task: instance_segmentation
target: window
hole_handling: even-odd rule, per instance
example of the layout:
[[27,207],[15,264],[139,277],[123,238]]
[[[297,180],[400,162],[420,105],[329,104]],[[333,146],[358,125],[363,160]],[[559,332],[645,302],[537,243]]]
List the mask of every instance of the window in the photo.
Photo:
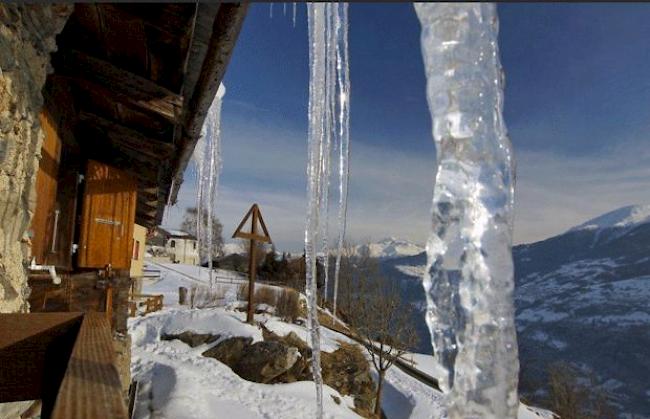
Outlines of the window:
[[171,240],[170,242],[170,246],[171,248],[175,248],[175,240]]
[[139,258],[139,253],[140,243],[138,240],[134,240],[133,252],[132,259],[134,260],[138,260]]

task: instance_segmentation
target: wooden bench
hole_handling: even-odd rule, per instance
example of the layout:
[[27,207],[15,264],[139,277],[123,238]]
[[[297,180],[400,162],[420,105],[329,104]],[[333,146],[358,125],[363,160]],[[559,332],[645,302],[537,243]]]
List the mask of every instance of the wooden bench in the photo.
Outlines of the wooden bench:
[[110,326],[104,313],[31,313],[27,314],[0,314],[0,403],[30,400],[42,400],[42,418],[64,419],[127,418],[127,411],[125,406],[119,377],[116,367]]

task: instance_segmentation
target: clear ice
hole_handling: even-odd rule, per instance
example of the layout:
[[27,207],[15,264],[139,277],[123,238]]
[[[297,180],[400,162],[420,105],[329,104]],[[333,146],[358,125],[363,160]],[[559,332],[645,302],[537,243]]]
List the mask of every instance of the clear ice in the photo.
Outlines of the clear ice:
[[[324,266],[326,284],[328,280],[329,268],[328,224],[329,190],[333,146],[343,151],[344,161],[338,165],[344,168],[340,175],[347,191],[348,127],[340,124],[347,124],[349,120],[348,112],[349,82],[347,59],[347,4],[335,3],[308,3],[309,49],[310,71],[309,105],[308,160],[307,170],[308,180],[308,209],[305,232],[306,284],[306,292],[308,304],[308,322],[313,353],[312,362],[312,370],[317,392],[317,417],[322,417],[322,378],[320,366],[320,332],[318,320],[317,259],[320,257]],[[344,226],[345,211],[341,217]],[[327,297],[327,284],[323,296]],[[347,199],[343,197],[339,200],[345,203]]]
[[335,317],[337,308],[338,284],[342,252],[345,237],[347,213],[347,204],[349,177],[349,158],[350,154],[349,143],[349,108],[350,88],[348,42],[348,5],[343,2],[340,12],[340,22],[336,29],[338,46],[336,53],[337,78],[340,91],[338,95],[338,118],[339,184],[338,234],[337,250],[335,264],[334,279],[333,300],[332,309]]
[[[222,100],[225,93],[225,87],[221,84],[210,107],[202,128],[202,139],[197,146],[198,148],[203,141],[204,147],[201,162],[198,166],[199,172],[199,181],[197,197],[197,234],[199,238],[199,251],[205,248],[205,253],[208,262],[210,287],[212,288],[214,282],[212,265],[213,261],[213,212],[216,205],[221,163],[220,149],[221,141],[221,110]],[[208,220],[203,220],[203,212]]]
[[427,244],[428,267],[423,278],[428,304],[426,318],[431,334],[441,388],[448,394],[449,418],[515,418],[518,406],[517,385],[519,367],[513,305],[512,218],[514,163],[502,115],[504,82],[498,52],[498,22],[495,5],[484,3],[416,3],[414,7],[421,24],[421,45],[427,81],[427,97],[433,124],[433,135],[437,153],[437,168],[432,209],[432,229]]

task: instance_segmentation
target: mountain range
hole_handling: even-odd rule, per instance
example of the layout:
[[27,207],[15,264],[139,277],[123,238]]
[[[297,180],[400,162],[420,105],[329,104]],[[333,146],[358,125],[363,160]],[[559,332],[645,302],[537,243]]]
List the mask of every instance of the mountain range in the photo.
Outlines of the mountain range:
[[[609,396],[609,402],[616,410],[619,417],[650,417],[650,303],[650,206],[627,206],[597,217],[554,237],[534,243],[515,246],[513,250],[516,285],[515,294],[516,316],[521,366],[520,392],[533,402],[542,401],[545,395],[546,373],[550,365],[559,361],[569,363],[578,368],[583,379],[594,380]],[[406,300],[420,310],[424,308],[424,294],[420,282],[413,279],[421,277],[426,259],[425,253],[381,260],[386,275],[400,280]],[[421,338],[420,351],[431,351],[421,310],[415,318]]]

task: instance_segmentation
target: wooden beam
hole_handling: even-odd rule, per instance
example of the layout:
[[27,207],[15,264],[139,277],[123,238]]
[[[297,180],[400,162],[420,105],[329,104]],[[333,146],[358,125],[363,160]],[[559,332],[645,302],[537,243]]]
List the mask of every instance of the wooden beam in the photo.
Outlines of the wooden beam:
[[183,180],[183,174],[199,138],[201,129],[209,108],[216,94],[230,59],[247,11],[248,3],[221,3],[213,23],[212,33],[207,50],[208,52],[203,62],[200,74],[192,92],[184,92],[186,103],[182,117],[183,127],[178,156],[172,165],[174,182],[171,192],[171,202],[174,203]]
[[112,418],[119,419],[126,419],[127,415],[119,375],[115,365],[115,354],[111,337],[111,329],[105,317],[105,313],[94,313],[90,312],[85,314],[62,381],[52,414],[52,419]]
[[42,399],[44,410],[51,409],[64,373],[66,362],[70,354],[81,320],[81,313],[33,313],[29,314],[0,314],[0,403],[27,400]]
[[175,151],[173,144],[163,142],[144,135],[137,131],[98,115],[82,110],[79,114],[79,121],[87,124],[92,128],[102,130],[108,139],[112,142],[152,158],[157,161],[169,158]]
[[114,102],[131,109],[138,110],[150,117],[173,123],[174,124],[180,122],[173,108],[159,103],[143,100],[139,100],[135,97],[128,94],[119,89],[115,89],[101,84],[95,81],[63,74],[55,73],[49,77],[65,80],[69,84],[74,85],[79,89],[89,92],[93,92],[104,97],[109,98]]
[[183,101],[181,96],[146,78],[117,67],[109,62],[89,55],[82,52],[70,49],[60,52],[53,57],[53,62],[57,73],[76,79],[84,80],[104,87],[124,97],[129,97],[128,101],[138,106],[160,114],[172,121],[176,121]]
[[191,19],[194,15],[195,5],[191,3],[178,4],[170,3],[159,4],[155,9],[144,3],[118,3],[116,4],[104,3],[99,6],[122,16],[141,19],[144,24],[175,37],[182,37],[186,32],[191,23]]

